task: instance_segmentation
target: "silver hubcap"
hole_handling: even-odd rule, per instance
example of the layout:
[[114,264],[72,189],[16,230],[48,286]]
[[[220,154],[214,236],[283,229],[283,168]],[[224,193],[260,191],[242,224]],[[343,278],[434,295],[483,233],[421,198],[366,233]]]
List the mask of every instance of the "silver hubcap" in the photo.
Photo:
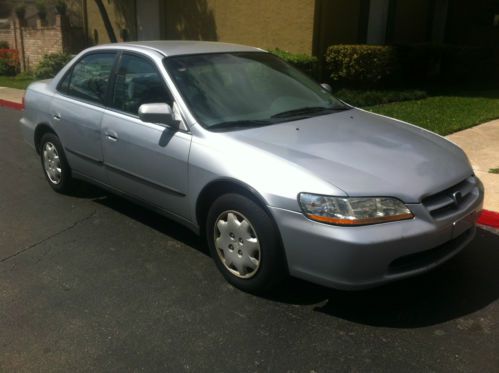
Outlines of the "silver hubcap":
[[224,265],[231,273],[240,278],[251,278],[256,274],[260,266],[261,254],[260,245],[255,231],[249,220],[243,215],[235,211],[225,211],[217,218],[214,229],[215,244],[219,257]]
[[45,142],[43,149],[43,163],[45,171],[50,181],[55,184],[59,184],[61,182],[62,172],[60,160],[59,155],[55,146],[50,142]]

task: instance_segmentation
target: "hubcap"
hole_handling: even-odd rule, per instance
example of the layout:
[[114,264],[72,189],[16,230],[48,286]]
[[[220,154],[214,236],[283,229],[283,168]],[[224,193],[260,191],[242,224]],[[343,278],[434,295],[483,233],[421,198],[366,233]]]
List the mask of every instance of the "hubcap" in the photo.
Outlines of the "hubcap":
[[45,142],[43,149],[43,161],[44,169],[50,181],[54,184],[58,184],[61,182],[62,172],[60,160],[59,155],[55,146],[50,142]]
[[216,248],[220,259],[224,265],[231,273],[240,278],[251,278],[256,274],[260,266],[261,254],[260,245],[255,231],[250,221],[243,215],[235,211],[225,211],[217,218],[214,229],[214,239]]

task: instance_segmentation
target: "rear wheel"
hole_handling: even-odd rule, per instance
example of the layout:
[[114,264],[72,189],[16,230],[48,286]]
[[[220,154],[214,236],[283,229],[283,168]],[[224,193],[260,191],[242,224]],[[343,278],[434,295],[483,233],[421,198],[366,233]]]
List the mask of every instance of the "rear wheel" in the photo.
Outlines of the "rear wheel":
[[277,286],[287,276],[286,265],[277,230],[272,219],[263,208],[250,199],[238,194],[228,194],[220,197],[215,201],[209,210],[206,227],[206,235],[211,254],[217,266],[228,282],[240,289],[248,292],[259,293],[269,291]]
[[66,159],[62,146],[57,136],[52,133],[48,133],[43,135],[40,142],[40,149],[41,163],[47,180],[50,186],[56,191],[62,193],[68,192],[71,188],[72,184],[71,171]]

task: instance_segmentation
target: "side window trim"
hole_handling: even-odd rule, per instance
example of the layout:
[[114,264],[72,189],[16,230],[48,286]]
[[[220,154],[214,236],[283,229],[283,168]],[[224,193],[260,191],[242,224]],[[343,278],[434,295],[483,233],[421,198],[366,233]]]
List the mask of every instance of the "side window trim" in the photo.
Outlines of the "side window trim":
[[[118,56],[121,56],[121,50],[111,49],[102,49],[104,50],[92,51],[87,53],[83,55],[74,62],[70,68],[58,82],[56,88],[57,92],[62,95],[71,99],[93,105],[103,108],[107,107],[107,102],[111,81],[114,75],[114,71],[117,65],[116,65]],[[112,68],[106,90],[105,98],[103,102],[98,102],[90,100],[75,96],[61,89],[62,84],[68,76],[69,78],[68,87],[71,82],[72,76],[73,71],[76,65],[86,58],[92,55],[97,55],[99,54],[114,54],[113,68]]]
[[118,71],[121,63],[122,58],[124,53],[123,50],[119,50],[115,58],[114,64],[111,73],[110,78],[108,83],[108,87],[105,98],[104,103],[105,108],[108,109],[111,107],[112,101],[114,94],[114,92],[115,82],[118,75]]

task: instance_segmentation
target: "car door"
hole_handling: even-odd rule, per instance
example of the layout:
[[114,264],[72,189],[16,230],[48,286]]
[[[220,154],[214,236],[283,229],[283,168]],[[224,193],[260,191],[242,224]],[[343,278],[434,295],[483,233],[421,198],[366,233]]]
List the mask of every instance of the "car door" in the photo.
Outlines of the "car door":
[[156,124],[142,122],[138,116],[138,110],[141,104],[162,102],[173,105],[173,101],[164,81],[155,63],[147,57],[140,54],[123,53],[118,64],[110,98],[109,107],[102,118],[102,139],[104,160],[108,183],[113,187],[140,200],[186,219],[189,215],[186,199],[188,176],[188,158],[191,141],[191,135],[187,132]]
[[110,79],[116,56],[116,52],[93,52],[84,56],[78,61],[74,65],[63,78],[57,88],[57,93],[51,103],[51,110],[53,126],[60,139],[72,170],[76,172],[101,182],[105,182],[105,175],[103,165],[103,156],[101,142],[101,122]]

